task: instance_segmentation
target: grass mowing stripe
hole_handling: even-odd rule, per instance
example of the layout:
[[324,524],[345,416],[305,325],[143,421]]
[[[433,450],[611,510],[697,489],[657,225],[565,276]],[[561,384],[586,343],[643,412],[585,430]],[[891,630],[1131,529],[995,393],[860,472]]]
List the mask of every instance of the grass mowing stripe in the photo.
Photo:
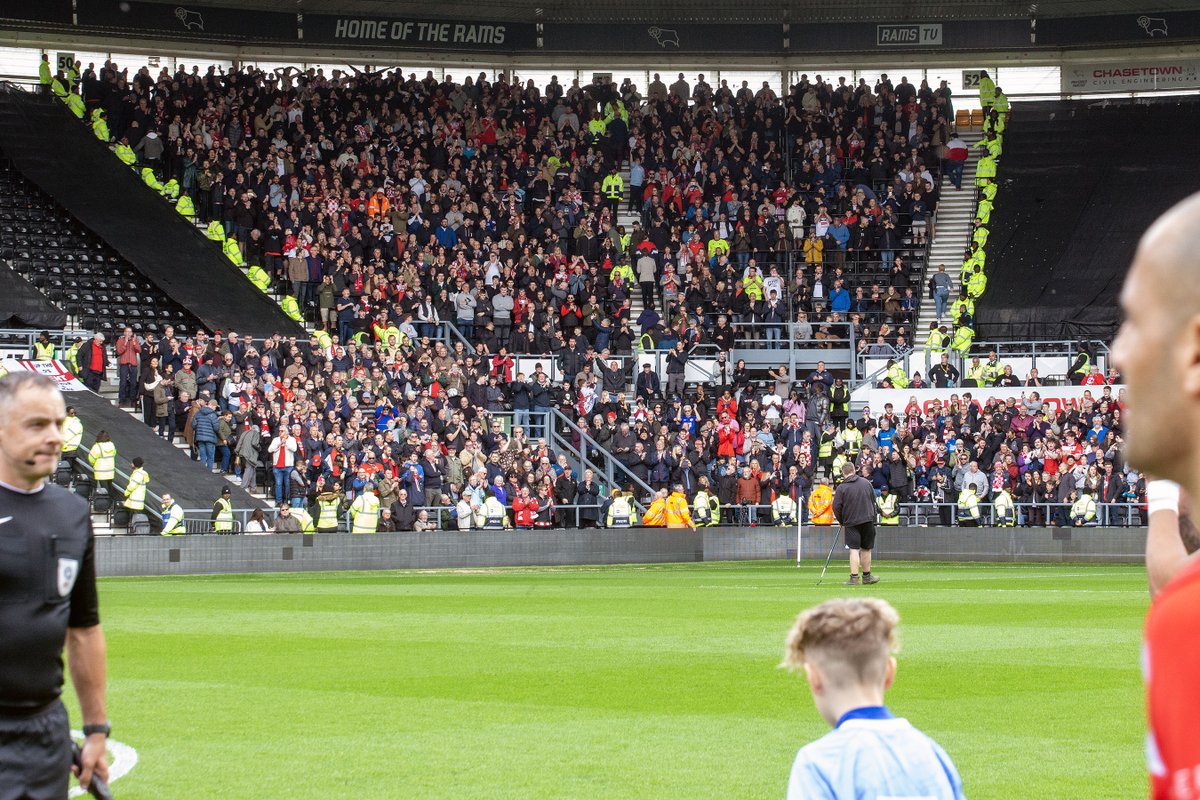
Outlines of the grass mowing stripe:
[[[110,712],[123,740],[140,751],[139,767],[119,782],[121,800],[148,800],[177,795],[180,786],[205,785],[208,795],[238,798],[418,797],[423,798],[711,798],[781,796],[795,749],[824,732],[802,680],[776,669],[786,630],[797,611],[822,599],[864,589],[813,585],[821,565],[773,562],[496,570],[463,570],[105,579],[101,606],[110,643]],[[1137,567],[886,563],[883,583],[865,590],[894,602],[903,617],[899,678],[888,702],[937,738],[957,760],[971,798],[1058,797],[1124,798],[1144,793],[1142,690],[1137,665],[1146,598],[1144,570]]]

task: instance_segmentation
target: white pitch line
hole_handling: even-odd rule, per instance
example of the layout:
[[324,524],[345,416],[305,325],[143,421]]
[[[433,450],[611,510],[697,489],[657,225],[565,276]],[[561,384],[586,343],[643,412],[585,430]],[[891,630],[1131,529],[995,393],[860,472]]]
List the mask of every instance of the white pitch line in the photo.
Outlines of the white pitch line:
[[[111,739],[107,741],[107,749],[111,753],[113,760],[109,767],[109,784],[128,774],[138,762],[138,753],[133,747]],[[80,797],[85,795],[86,791],[78,785],[70,790],[69,797]],[[73,739],[83,740],[83,731],[72,730],[71,735]]]
[[[1146,591],[1141,589],[1071,589],[1049,588],[1012,589],[1000,588],[985,588],[972,591],[992,593],[1024,593],[1035,592],[1039,594],[1054,593],[1115,594],[1147,595]],[[702,585],[695,588],[713,590],[750,590],[790,588],[777,585],[766,586],[734,585]],[[892,581],[889,588],[897,586],[897,581]],[[943,588],[937,588],[938,591],[951,591]]]

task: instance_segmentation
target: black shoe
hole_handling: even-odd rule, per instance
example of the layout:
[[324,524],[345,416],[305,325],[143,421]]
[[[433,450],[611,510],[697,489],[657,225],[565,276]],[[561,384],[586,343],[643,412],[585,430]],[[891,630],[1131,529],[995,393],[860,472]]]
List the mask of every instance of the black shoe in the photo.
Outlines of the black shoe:
[[877,576],[869,574],[865,574],[862,578],[862,583],[865,585],[869,585],[878,583],[881,579]]
[[860,583],[858,575],[851,575],[848,581],[845,582],[844,585],[849,586],[856,586]]

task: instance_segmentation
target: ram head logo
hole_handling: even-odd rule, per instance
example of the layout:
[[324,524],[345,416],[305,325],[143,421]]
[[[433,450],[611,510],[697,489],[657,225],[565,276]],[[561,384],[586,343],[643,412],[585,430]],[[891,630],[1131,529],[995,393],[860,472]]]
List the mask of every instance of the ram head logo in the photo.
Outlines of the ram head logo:
[[174,13],[177,18],[188,31],[199,31],[203,32],[205,29],[203,17],[200,13],[188,10],[182,7],[176,7]]
[[648,27],[648,33],[650,37],[654,39],[661,48],[665,48],[671,46],[678,48],[680,45],[677,31],[672,29],[664,29],[656,26]]
[[1149,37],[1153,38],[1156,34],[1160,34],[1164,36],[1168,35],[1167,21],[1162,18],[1156,18],[1143,15],[1137,18],[1137,24]]

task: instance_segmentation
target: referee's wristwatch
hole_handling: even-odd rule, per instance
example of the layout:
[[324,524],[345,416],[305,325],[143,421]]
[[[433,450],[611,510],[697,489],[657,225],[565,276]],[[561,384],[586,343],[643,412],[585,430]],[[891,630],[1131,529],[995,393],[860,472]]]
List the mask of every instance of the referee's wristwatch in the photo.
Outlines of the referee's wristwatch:
[[85,737],[89,737],[96,734],[102,734],[106,737],[110,736],[112,728],[111,723],[107,722],[98,724],[84,725],[82,731]]

